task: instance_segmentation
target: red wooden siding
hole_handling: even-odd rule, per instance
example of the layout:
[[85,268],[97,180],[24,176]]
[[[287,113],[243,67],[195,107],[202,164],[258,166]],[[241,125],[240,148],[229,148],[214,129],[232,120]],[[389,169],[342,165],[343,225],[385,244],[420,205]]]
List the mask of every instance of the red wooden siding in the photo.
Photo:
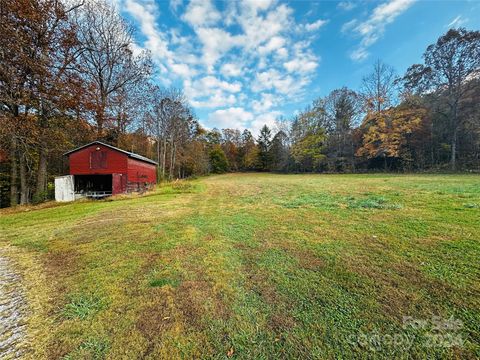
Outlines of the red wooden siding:
[[[92,145],[69,154],[70,175],[104,174],[121,173],[127,175],[127,155],[104,146],[95,144]],[[90,155],[96,153],[104,153],[104,155]],[[97,152],[96,148],[100,148]]]
[[127,188],[127,176],[124,174],[118,174],[114,173],[113,175],[112,173],[112,195],[120,194],[125,192]]
[[156,183],[156,166],[145,162],[130,158],[128,158],[128,182],[149,183]]

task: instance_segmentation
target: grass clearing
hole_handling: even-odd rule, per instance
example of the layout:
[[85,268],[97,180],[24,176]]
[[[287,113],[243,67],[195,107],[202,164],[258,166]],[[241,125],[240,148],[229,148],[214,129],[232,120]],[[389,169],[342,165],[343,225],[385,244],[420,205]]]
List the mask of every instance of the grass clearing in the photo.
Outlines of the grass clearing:
[[[480,266],[478,260],[480,256],[480,177],[476,175],[307,175],[229,174],[164,185],[144,196],[123,196],[107,201],[88,201],[8,210],[0,212],[0,245],[13,249],[12,256],[35,260],[34,273],[24,279],[28,282],[37,277],[45,278],[34,290],[46,294],[46,309],[35,321],[37,330],[33,343],[44,358],[84,359],[232,358],[247,359],[286,358],[387,358],[398,357],[475,358],[480,356]],[[460,320],[462,326],[456,332],[432,329],[432,317]],[[404,325],[404,316],[429,323],[423,328]],[[396,339],[397,343],[387,341],[389,336]]]

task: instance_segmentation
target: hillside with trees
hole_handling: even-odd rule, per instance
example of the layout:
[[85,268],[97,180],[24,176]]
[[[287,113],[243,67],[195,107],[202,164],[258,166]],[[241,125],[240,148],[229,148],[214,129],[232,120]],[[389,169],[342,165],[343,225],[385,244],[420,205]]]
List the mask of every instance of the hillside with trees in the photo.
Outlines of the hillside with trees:
[[290,119],[280,119],[273,128],[263,127],[258,137],[246,129],[204,129],[181,89],[162,89],[153,80],[154,70],[149,52],[135,50],[132,27],[109,3],[99,0],[85,4],[52,0],[39,1],[13,0],[0,6],[0,203],[2,207],[41,202],[52,197],[53,177],[67,171],[63,152],[94,140],[100,140],[159,161],[158,178],[164,180],[216,173],[242,171],[267,171],[291,173],[391,171],[478,171],[480,167],[480,32],[461,28],[449,30],[425,50],[421,64],[414,64],[403,74],[397,74],[393,68],[379,60],[364,78],[359,89],[340,88],[318,98]]

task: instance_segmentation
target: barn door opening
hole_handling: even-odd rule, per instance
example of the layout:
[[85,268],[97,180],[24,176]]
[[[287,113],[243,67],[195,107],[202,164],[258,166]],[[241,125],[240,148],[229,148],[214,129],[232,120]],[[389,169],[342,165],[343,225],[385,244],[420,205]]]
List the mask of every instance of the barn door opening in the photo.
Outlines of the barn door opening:
[[75,175],[75,193],[81,196],[96,198],[106,197],[112,195],[112,174],[106,175]]

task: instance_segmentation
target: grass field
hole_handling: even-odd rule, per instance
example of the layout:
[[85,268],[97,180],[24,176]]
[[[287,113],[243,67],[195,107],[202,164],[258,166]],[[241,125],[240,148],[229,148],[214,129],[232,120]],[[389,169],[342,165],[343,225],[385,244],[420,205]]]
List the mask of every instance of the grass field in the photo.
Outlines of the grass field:
[[238,358],[243,359],[294,358],[453,358],[480,358],[480,175],[303,175],[233,174],[210,177],[163,186],[147,196],[102,201],[51,204],[26,209],[6,210],[0,213],[0,247],[7,248],[23,270],[31,298],[37,301],[36,317],[31,322],[35,357],[74,359]]

